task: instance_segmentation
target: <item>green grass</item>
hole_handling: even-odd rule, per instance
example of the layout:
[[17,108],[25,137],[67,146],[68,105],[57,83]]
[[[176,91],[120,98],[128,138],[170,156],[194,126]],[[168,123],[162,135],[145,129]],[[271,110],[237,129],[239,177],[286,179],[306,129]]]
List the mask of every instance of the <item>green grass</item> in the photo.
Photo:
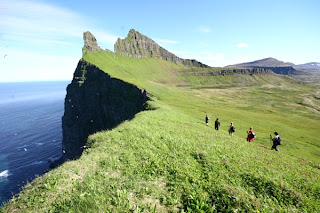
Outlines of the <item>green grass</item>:
[[[185,76],[184,72],[202,72],[202,68],[194,70],[176,64],[154,59],[135,59],[110,53],[98,52],[94,54],[88,52],[84,56],[85,60],[96,65],[114,77],[133,83],[147,90],[152,98],[148,103],[153,110],[138,113],[133,120],[123,123],[113,130],[100,132],[89,137],[88,143],[92,148],[85,152],[79,160],[67,162],[27,185],[23,191],[2,208],[0,212],[237,212],[320,212],[320,180],[319,101],[311,97],[318,91],[314,85],[305,85],[285,77],[273,76],[233,76],[196,78]],[[271,151],[269,135],[278,130],[285,144],[278,147],[280,152]],[[253,143],[246,143],[246,131],[252,125],[258,136]],[[237,129],[233,137],[228,136],[227,129],[232,120]],[[222,126],[218,132],[213,129],[213,122],[216,117],[220,118]],[[208,127],[204,123],[205,113],[211,117]]]

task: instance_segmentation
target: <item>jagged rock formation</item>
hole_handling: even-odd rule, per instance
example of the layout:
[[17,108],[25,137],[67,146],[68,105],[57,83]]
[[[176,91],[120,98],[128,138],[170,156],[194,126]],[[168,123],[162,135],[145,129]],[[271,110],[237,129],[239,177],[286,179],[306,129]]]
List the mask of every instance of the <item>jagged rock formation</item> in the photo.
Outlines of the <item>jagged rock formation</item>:
[[84,52],[86,47],[89,51],[93,52],[94,51],[101,50],[101,49],[97,43],[97,41],[95,37],[88,31],[87,31],[83,33],[84,45],[83,50]]
[[176,56],[160,46],[154,41],[146,36],[143,35],[137,31],[131,29],[128,34],[127,38],[123,39],[118,38],[117,42],[114,46],[114,51],[119,54],[128,56],[136,58],[146,58],[150,57],[156,59],[160,59],[176,63],[181,63],[187,66],[204,67],[208,67],[208,66],[199,62],[195,60],[183,59]]
[[94,65],[90,64],[82,59],[79,62],[74,74],[73,81],[67,86],[67,94],[65,100],[65,111],[62,119],[63,137],[63,145],[64,155],[63,159],[71,159],[79,157],[81,155],[82,151],[81,147],[86,144],[87,138],[89,135],[99,131],[113,128],[125,120],[132,119],[136,113],[145,109],[145,102],[148,100],[146,92],[133,85],[117,79],[112,78],[107,74]]

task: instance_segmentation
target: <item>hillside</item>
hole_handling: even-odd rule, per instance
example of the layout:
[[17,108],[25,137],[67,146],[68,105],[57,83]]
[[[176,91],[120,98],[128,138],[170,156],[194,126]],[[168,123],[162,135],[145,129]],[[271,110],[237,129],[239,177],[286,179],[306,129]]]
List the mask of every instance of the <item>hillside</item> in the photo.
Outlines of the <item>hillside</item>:
[[[95,91],[101,87],[100,78],[92,77],[92,72],[105,72],[111,79],[125,83],[146,91],[149,99],[146,103],[145,110],[136,113],[133,119],[126,120],[113,128],[90,135],[87,142],[88,149],[76,160],[66,162],[61,166],[38,178],[26,186],[24,190],[1,208],[0,212],[237,212],[320,212],[320,206],[320,90],[316,85],[304,83],[282,75],[275,74],[268,69],[243,69],[198,67],[152,57],[131,57],[122,53],[100,50],[93,36],[85,44],[83,51],[81,74],[75,75],[71,85],[81,91],[84,84],[91,85],[87,90],[73,94],[79,96],[79,106],[88,103],[99,106],[97,102],[88,100],[81,95],[89,89],[92,96],[99,96]],[[277,130],[285,143],[278,147],[280,152],[272,151],[269,136]],[[246,142],[246,132],[251,125],[258,136],[253,143]],[[236,131],[233,137],[229,136],[227,131],[231,121],[235,123]],[[214,130],[213,123],[218,116],[222,124],[219,131]],[[204,118],[207,113],[210,117],[209,126],[205,125]],[[122,93],[124,99],[133,96]],[[109,103],[104,103],[107,110]],[[83,123],[84,128],[89,124]]]
[[296,79],[302,80],[307,82],[311,82],[320,85],[320,63],[316,62],[310,62],[310,63],[295,65],[293,65],[294,68],[302,72],[303,74],[298,76],[294,76],[296,77]]

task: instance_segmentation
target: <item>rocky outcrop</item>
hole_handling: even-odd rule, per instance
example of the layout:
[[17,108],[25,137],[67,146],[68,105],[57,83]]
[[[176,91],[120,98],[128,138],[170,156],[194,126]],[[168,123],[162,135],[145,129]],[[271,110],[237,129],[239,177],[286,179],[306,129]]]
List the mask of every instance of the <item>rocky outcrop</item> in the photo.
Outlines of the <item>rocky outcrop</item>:
[[262,68],[272,70],[274,73],[284,75],[298,75],[301,73],[295,69],[294,68],[290,66],[282,67],[262,67],[254,66],[251,68],[258,68],[256,69]]
[[145,104],[148,99],[146,92],[133,85],[118,79],[114,79],[94,65],[90,64],[81,58],[75,71],[73,79],[67,88],[67,94],[65,100],[65,111],[62,119],[63,139],[63,149],[64,155],[63,159],[73,159],[79,157],[83,151],[80,147],[86,144],[87,138],[89,135],[102,130],[112,129],[125,120],[132,119],[135,114],[145,109]]
[[160,46],[154,41],[146,36],[143,35],[137,31],[131,29],[128,34],[127,38],[123,39],[118,38],[117,42],[114,46],[114,51],[119,54],[136,58],[146,58],[150,57],[156,59],[160,59],[176,63],[181,63],[185,65],[185,66],[208,67],[208,66],[199,62],[195,60],[183,59],[176,56]]
[[83,35],[84,42],[83,53],[85,50],[85,48],[92,52],[99,50],[101,50],[101,49],[97,43],[97,41],[95,37],[88,31],[84,32]]

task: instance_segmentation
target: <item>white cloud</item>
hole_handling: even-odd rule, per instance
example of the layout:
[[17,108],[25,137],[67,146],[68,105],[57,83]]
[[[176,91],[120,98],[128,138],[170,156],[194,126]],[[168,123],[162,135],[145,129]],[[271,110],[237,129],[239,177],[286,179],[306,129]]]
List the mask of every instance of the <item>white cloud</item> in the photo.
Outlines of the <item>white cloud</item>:
[[23,35],[32,33],[36,38],[43,36],[55,37],[59,35],[81,37],[78,32],[83,30],[81,25],[83,18],[80,14],[62,8],[33,1],[18,1],[12,0],[14,1],[7,1],[3,3],[0,9],[0,25],[2,29],[5,33]]
[[210,27],[205,26],[202,26],[198,27],[198,29],[199,31],[204,33],[208,33],[212,31]]
[[225,59],[224,54],[220,53],[215,53],[208,51],[207,51],[200,52],[200,55],[188,55],[184,58],[191,59],[195,59],[200,62],[210,66],[217,67],[226,66],[227,64],[226,60]]
[[8,52],[6,57],[0,59],[0,69],[5,72],[5,79],[2,78],[1,81],[21,81],[44,80],[71,80],[78,61],[79,61],[79,57],[71,57],[51,55],[38,54],[33,52],[25,51],[12,51],[12,50]]
[[248,46],[248,44],[244,43],[240,43],[236,45],[238,48],[247,48]]
[[30,43],[42,45],[56,45],[71,46],[72,44],[72,42],[55,39],[36,38],[35,38],[31,35],[29,36],[25,35],[22,37],[23,36],[14,35],[8,36],[10,35],[6,34],[2,36],[4,40],[13,40],[18,42],[20,41],[22,42],[27,41]]
[[[81,49],[83,45],[82,37],[84,31],[90,30],[97,38],[99,45],[103,44],[112,50],[117,37],[105,31],[97,30],[91,25],[97,21],[92,18],[65,8],[35,0],[18,0],[0,1],[0,45],[8,47],[0,57],[1,61],[0,65],[1,81],[28,80],[71,79],[76,65],[75,61],[79,60],[81,56]],[[3,55],[8,54],[4,61]]]
[[[35,1],[21,0],[12,0],[3,2],[0,8],[0,33],[9,40],[18,40],[22,41],[23,39],[27,42],[32,39],[33,41],[40,40],[43,45],[44,40],[49,42],[47,43],[60,43],[56,41],[64,43],[66,39],[81,39],[84,31],[90,29],[97,32],[97,37],[101,37],[102,42],[115,44],[113,43],[118,37],[103,31],[92,29],[91,23],[95,21],[91,18],[64,8]],[[21,39],[17,39],[18,36]]]
[[195,59],[201,62],[210,66],[213,66],[217,67],[221,66],[225,66],[226,63],[224,55],[221,53],[209,53],[203,56],[197,56]]

